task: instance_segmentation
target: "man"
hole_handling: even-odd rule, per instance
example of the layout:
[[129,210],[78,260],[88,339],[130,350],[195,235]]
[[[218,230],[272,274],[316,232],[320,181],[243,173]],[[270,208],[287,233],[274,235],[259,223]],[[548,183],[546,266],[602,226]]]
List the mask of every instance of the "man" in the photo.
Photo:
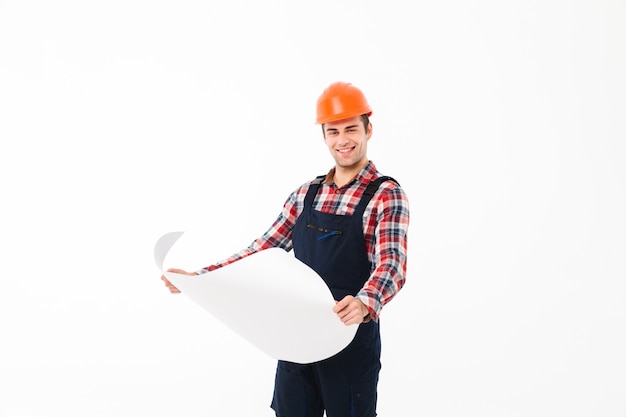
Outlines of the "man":
[[[270,247],[279,247],[288,251],[293,249],[296,257],[316,271],[328,285],[336,301],[334,311],[344,324],[359,326],[354,339],[345,349],[330,358],[309,365],[278,361],[272,407],[278,417],[321,417],[325,411],[327,417],[372,417],[376,415],[377,391],[381,350],[379,319],[382,307],[390,301],[405,284],[409,208],[407,196],[395,180],[381,174],[367,156],[367,145],[372,135],[371,109],[363,93],[351,84],[337,81],[324,90],[317,102],[317,123],[322,126],[323,138],[336,164],[328,173],[303,184],[290,195],[275,223],[248,247],[224,261],[197,272],[204,273]],[[165,278],[161,276],[172,293],[180,292]],[[168,271],[194,275],[177,268]]]

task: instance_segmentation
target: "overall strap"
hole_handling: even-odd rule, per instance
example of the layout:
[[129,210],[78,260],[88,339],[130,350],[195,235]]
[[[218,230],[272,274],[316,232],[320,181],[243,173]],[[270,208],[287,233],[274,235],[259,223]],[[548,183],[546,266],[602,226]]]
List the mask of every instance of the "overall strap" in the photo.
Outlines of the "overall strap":
[[381,183],[388,180],[394,181],[398,185],[400,184],[393,178],[389,176],[381,176],[370,182],[367,186],[355,210],[354,214],[361,216],[365,210],[366,207],[369,202],[378,189]]
[[305,209],[312,207],[315,197],[318,191],[320,185],[325,179],[327,175],[320,175],[310,182],[309,188],[305,197],[304,204]]

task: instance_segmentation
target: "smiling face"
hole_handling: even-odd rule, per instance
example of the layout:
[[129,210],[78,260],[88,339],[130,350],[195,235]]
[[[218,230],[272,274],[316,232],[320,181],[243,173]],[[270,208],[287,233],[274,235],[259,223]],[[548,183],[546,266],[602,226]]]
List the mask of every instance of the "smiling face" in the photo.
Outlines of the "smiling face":
[[367,151],[367,143],[372,134],[372,126],[370,122],[366,127],[363,120],[359,115],[355,117],[326,123],[323,127],[324,139],[336,163],[336,171],[339,173],[355,175],[368,164]]

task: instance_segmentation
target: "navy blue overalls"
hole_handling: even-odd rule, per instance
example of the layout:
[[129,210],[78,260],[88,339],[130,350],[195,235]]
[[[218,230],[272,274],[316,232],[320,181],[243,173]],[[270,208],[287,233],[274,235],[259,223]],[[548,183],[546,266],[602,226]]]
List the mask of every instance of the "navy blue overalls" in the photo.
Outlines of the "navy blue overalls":
[[[272,406],[278,417],[321,417],[326,409],[326,417],[376,417],[377,384],[380,367],[381,342],[378,322],[372,321],[360,324],[354,339],[345,349],[330,358],[310,364],[299,364],[283,361],[278,362]],[[353,214],[346,216],[319,212],[313,209],[313,203],[319,187],[325,176],[319,176],[311,184],[305,198],[303,211],[297,220],[293,232],[293,245],[295,256],[316,271],[325,281],[337,301],[348,295],[356,295],[370,276],[370,266],[363,233],[362,217],[365,209],[381,182],[393,178],[379,177],[368,185]]]

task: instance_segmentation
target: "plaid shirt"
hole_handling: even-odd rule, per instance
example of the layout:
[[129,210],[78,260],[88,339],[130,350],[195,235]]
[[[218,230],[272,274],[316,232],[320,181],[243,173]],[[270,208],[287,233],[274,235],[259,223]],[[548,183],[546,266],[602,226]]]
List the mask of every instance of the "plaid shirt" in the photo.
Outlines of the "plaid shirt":
[[[407,259],[407,234],[409,223],[409,208],[408,199],[402,188],[392,181],[384,181],[366,208],[363,217],[363,230],[372,273],[356,297],[366,305],[373,320],[378,320],[382,307],[393,298],[405,283]],[[269,229],[246,248],[223,261],[203,269],[200,273],[215,269],[267,248],[278,247],[288,251],[292,250],[292,231],[298,217],[303,209],[304,201],[310,182],[307,182],[295,190],[288,198],[284,205],[281,213]],[[352,215],[368,183],[382,175],[371,161],[348,185],[338,188],[333,181],[334,168],[327,174],[326,179],[321,185],[313,204],[315,210],[338,215]]]

